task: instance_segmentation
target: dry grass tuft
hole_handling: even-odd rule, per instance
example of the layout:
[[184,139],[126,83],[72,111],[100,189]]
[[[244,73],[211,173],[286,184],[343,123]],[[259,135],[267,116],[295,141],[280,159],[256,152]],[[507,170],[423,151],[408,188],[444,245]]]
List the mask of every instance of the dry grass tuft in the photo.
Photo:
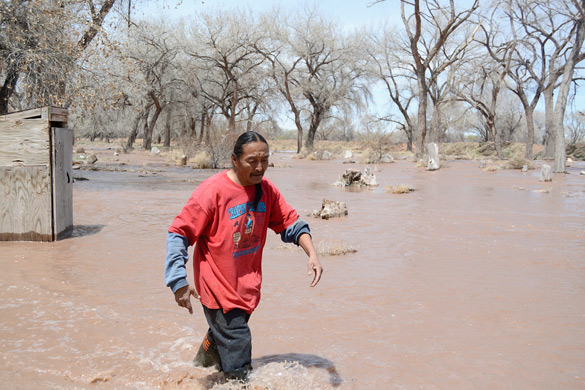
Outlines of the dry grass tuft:
[[413,192],[417,190],[413,187],[409,185],[403,184],[399,185],[395,187],[391,186],[386,187],[386,192],[388,192],[394,194],[403,194]]
[[195,167],[193,168],[204,169],[209,169],[213,167],[212,163],[211,158],[208,152],[206,151],[202,151],[198,153],[191,159],[188,161]]
[[521,157],[515,157],[507,162],[504,167],[504,169],[522,169],[525,165],[530,169],[534,169],[534,165],[532,162]]
[[416,164],[416,168],[422,168],[426,169],[428,165],[428,161],[424,159],[419,159]]
[[321,256],[329,256],[344,255],[348,253],[357,253],[358,248],[347,243],[341,240],[327,240],[319,242],[316,249]]
[[503,168],[499,165],[488,165],[482,170],[485,172],[494,172],[502,169]]
[[317,148],[308,150],[310,149],[303,148],[300,153],[293,156],[293,158],[300,159],[305,159],[311,161],[329,160],[334,158],[334,153],[326,149]]

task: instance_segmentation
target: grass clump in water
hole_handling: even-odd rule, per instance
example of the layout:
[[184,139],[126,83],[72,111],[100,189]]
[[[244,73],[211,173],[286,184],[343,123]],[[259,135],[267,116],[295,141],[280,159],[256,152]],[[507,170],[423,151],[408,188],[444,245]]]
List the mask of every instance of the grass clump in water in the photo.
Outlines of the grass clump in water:
[[504,168],[507,169],[523,169],[524,166],[527,166],[528,169],[534,169],[534,164],[530,161],[524,158],[520,157],[516,157],[511,159],[505,164]]
[[[317,252],[321,256],[333,256],[344,255],[350,253],[356,253],[359,248],[349,244],[342,240],[323,240],[318,243],[315,247]],[[293,244],[289,243],[279,245],[276,249],[282,250],[293,251],[301,251],[302,249]]]
[[413,192],[417,190],[413,187],[409,185],[405,184],[401,184],[395,187],[391,186],[386,187],[386,192],[388,192],[394,194],[403,194]]

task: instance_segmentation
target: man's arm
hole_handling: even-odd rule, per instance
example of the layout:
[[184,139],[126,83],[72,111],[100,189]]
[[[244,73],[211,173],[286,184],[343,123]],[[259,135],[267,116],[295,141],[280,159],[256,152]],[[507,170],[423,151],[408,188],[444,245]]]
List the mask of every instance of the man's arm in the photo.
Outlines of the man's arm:
[[308,223],[299,218],[298,220],[281,233],[281,239],[283,242],[292,243],[302,247],[305,252],[309,257],[308,264],[307,263],[308,274],[310,275],[314,272],[315,275],[310,287],[313,287],[319,282],[323,269],[321,265],[316,251],[313,244]]
[[307,265],[308,275],[314,274],[314,278],[311,284],[311,288],[312,287],[316,286],[320,279],[323,271],[323,269],[321,265],[316,251],[313,244],[312,239],[310,235],[306,233],[300,235],[298,239],[298,245],[302,247],[305,252],[309,257]]
[[199,297],[193,286],[189,286],[187,279],[186,264],[188,261],[188,251],[189,243],[187,238],[175,233],[168,232],[167,237],[167,243],[164,274],[166,285],[171,288],[175,296],[175,300],[180,307],[186,307],[191,315],[193,312],[190,300],[192,294],[197,300]]

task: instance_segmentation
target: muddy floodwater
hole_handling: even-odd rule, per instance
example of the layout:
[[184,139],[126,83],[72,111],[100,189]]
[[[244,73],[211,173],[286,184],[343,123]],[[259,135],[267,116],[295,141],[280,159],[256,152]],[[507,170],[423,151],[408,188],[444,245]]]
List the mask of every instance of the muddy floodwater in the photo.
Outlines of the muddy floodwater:
[[[262,301],[251,318],[254,371],[250,383],[254,389],[585,389],[585,176],[579,175],[585,164],[575,162],[567,174],[555,174],[552,183],[539,183],[540,168],[524,173],[518,170],[482,171],[474,161],[448,161],[440,171],[426,172],[407,160],[375,167],[379,186],[365,191],[331,186],[346,168],[364,169],[362,164],[345,165],[340,161],[308,161],[291,159],[291,154],[275,153],[267,174],[288,200],[311,225],[314,241],[359,247],[357,252],[339,256],[321,256],[324,274],[319,286],[310,289],[304,253],[280,248],[280,237],[270,233],[264,252]],[[192,367],[191,361],[208,326],[199,305],[192,316],[177,306],[163,279],[166,230],[199,182],[217,171],[151,164],[123,167],[127,172],[75,170],[73,237],[54,243],[0,242],[0,389],[218,389],[232,386],[219,383],[216,370]],[[319,208],[323,197],[348,203],[349,217],[327,221],[311,219],[305,215]],[[385,188],[406,183],[417,190],[407,194],[390,194]]]

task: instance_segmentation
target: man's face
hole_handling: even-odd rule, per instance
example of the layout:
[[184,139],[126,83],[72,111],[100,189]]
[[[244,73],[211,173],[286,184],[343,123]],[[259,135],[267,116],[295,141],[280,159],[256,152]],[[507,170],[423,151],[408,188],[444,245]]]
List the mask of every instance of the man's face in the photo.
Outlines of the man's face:
[[263,176],[268,166],[269,150],[268,145],[262,142],[251,142],[243,146],[243,152],[238,159],[232,156],[232,160],[234,164],[236,174],[240,183],[244,186],[254,185],[260,183]]

